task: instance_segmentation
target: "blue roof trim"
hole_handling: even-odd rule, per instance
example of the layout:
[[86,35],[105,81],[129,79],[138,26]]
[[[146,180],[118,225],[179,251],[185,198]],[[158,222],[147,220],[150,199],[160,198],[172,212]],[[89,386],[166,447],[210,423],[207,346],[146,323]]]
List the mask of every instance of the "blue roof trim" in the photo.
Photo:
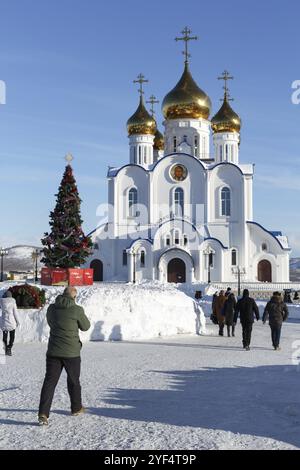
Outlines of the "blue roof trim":
[[[107,177],[116,177],[120,171],[127,167],[129,167],[138,168],[142,170],[146,173],[148,173],[149,170],[147,170],[140,165],[136,164],[126,164],[114,171],[113,168],[107,171]],[[110,171],[115,174],[110,174],[109,175]]]
[[289,248],[284,248],[280,241],[278,240],[274,234],[274,232],[272,232],[263,227],[262,225],[256,222],[252,221],[248,221],[245,223],[255,225],[259,227],[264,231],[273,237],[277,242],[281,248],[282,250],[287,251],[291,251],[291,249]]
[[269,232],[275,236],[275,237],[280,236],[282,236],[282,231],[271,231]]
[[181,248],[177,247],[172,247],[167,250],[161,253],[161,255],[159,257],[157,265],[159,265],[161,259],[165,254],[170,252],[173,251],[178,251],[182,253],[184,253],[188,255],[192,261],[193,267],[195,266],[194,260],[191,254],[185,250]]
[[192,226],[195,230],[196,231],[199,233],[199,231],[195,225],[191,222],[182,218],[171,218],[167,220],[166,220],[159,224],[157,230],[163,226],[164,224],[172,222],[182,222],[187,223]]
[[242,175],[244,175],[246,174],[242,172],[241,168],[237,165],[231,162],[221,162],[217,164],[210,168],[210,172],[211,171],[218,167],[219,166],[224,165],[228,166],[229,165],[234,167],[237,168]]
[[213,237],[208,237],[210,238],[205,238],[204,241],[207,241],[212,240],[218,242],[222,247],[224,249],[228,250],[229,248],[224,245],[220,240]]
[[159,159],[149,171],[153,172],[158,164],[159,164],[165,159],[172,156],[178,156],[182,155],[187,156],[193,159],[199,163],[205,171],[206,169],[206,168],[202,162],[202,161],[190,154],[175,152],[164,156],[163,158]]
[[152,245],[153,245],[153,241],[149,239],[141,238],[142,237],[138,238],[132,241],[133,242],[129,245],[130,246],[126,248],[127,250],[131,248],[137,241],[146,241],[150,243]]

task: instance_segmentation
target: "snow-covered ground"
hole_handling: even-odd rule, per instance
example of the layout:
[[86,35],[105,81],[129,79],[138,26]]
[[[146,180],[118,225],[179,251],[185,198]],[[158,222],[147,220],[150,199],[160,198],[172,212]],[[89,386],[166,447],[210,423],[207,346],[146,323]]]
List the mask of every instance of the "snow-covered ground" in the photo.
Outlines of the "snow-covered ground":
[[36,426],[36,419],[39,395],[44,373],[46,345],[42,343],[20,344],[16,345],[13,356],[1,365],[0,408],[0,449],[279,449],[300,448],[300,397],[299,393],[300,369],[292,364],[293,342],[300,339],[300,322],[295,319],[284,325],[282,351],[276,352],[271,349],[269,327],[260,323],[254,325],[253,343],[250,353],[241,349],[241,329],[239,325],[236,338],[188,335],[133,342],[92,342],[84,344],[82,356],[82,380],[84,403],[88,409],[86,414],[75,418],[69,415],[69,404],[64,373],[57,388],[49,427],[45,429]]
[[[113,287],[120,299],[130,299],[116,316],[128,318],[130,310],[133,324],[136,317],[137,326],[127,331],[140,331],[143,315],[138,316],[139,308],[144,311],[149,303],[149,311],[165,300],[168,305],[159,312],[148,313],[144,324],[147,331],[153,333],[148,323],[155,320],[161,331],[160,337],[140,340],[137,334],[135,340],[85,342],[82,353],[82,376],[83,398],[88,413],[78,417],[70,416],[65,373],[62,377],[56,391],[48,429],[36,426],[39,396],[45,370],[46,345],[37,334],[34,342],[16,344],[12,358],[0,357],[0,449],[236,449],[300,449],[300,367],[295,364],[295,357],[300,355],[296,348],[300,348],[300,307],[291,307],[291,319],[283,326],[282,351],[272,351],[269,326],[255,322],[251,352],[241,349],[241,328],[238,324],[236,338],[217,337],[217,327],[208,323],[208,331],[214,335],[195,335],[195,315],[189,312],[191,299],[180,292],[177,298],[173,286],[165,286],[165,293],[155,300],[154,292],[150,295],[146,286],[129,286],[138,304],[132,303],[132,295],[122,294],[123,285]],[[167,312],[172,298],[186,304],[174,312],[175,316],[191,316],[190,324],[194,329],[191,333],[165,337],[171,332],[162,330],[159,314],[166,317],[169,326],[173,311]],[[83,288],[80,292],[80,299],[88,311],[96,308],[92,297]],[[116,300],[112,301],[112,286],[104,285],[95,289],[105,289],[113,312]],[[204,299],[203,308],[210,315],[210,299]],[[32,311],[31,323],[32,328],[36,323],[38,312]],[[58,291],[49,289],[48,295],[50,301]],[[102,335],[111,329],[101,326]],[[41,332],[45,329],[40,325],[36,330]],[[98,305],[101,316],[104,310]],[[265,304],[260,302],[261,312]]]

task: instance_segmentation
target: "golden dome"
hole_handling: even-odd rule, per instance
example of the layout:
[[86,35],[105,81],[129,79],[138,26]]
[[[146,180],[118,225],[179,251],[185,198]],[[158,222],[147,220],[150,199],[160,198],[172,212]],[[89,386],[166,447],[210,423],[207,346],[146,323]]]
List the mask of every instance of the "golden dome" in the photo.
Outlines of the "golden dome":
[[135,113],[128,119],[127,124],[127,128],[129,136],[135,134],[150,134],[154,135],[156,131],[156,123],[154,118],[149,114],[144,105],[143,98],[141,95],[139,105]]
[[162,109],[165,119],[175,119],[186,118],[197,119],[201,118],[208,119],[211,108],[211,101],[207,94],[199,88],[193,78],[189,70],[188,64],[186,63],[182,76],[176,86],[165,97],[162,104]]
[[234,112],[229,103],[225,93],[224,101],[222,106],[215,116],[211,120],[213,132],[215,133],[230,132],[235,132],[239,133],[241,128],[241,120],[237,113]]
[[161,132],[157,129],[155,135],[154,142],[153,146],[154,150],[164,150],[164,138]]

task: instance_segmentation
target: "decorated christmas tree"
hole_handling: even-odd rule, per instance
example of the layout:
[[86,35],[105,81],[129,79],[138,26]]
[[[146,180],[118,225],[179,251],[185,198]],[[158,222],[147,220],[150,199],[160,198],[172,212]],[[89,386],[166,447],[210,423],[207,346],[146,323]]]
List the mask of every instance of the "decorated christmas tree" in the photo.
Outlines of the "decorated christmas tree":
[[84,263],[91,252],[92,242],[90,237],[85,236],[81,227],[83,222],[81,218],[80,209],[81,200],[78,191],[72,168],[70,165],[71,156],[66,157],[68,162],[56,198],[56,205],[54,210],[50,214],[50,225],[51,229],[50,233],[46,233],[43,239],[41,240],[44,247],[43,251],[44,257],[42,261],[47,267],[52,268],[56,267],[63,268],[74,268],[79,267]]

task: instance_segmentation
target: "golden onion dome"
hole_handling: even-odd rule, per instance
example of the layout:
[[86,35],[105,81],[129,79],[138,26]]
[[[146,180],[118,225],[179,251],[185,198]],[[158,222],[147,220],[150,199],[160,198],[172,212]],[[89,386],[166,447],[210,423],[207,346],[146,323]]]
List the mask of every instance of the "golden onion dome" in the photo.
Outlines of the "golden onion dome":
[[230,132],[234,132],[239,133],[241,128],[241,120],[237,113],[234,112],[229,103],[225,93],[224,101],[222,106],[215,116],[211,120],[213,132],[215,133]]
[[208,119],[211,109],[211,101],[207,94],[198,87],[191,74],[187,62],[185,65],[184,71],[178,83],[165,97],[162,104],[162,109],[165,119],[175,119],[186,118],[197,119],[201,118]]
[[129,136],[135,134],[150,134],[155,135],[156,129],[156,123],[154,118],[149,114],[144,105],[143,97],[141,95],[139,105],[137,109],[133,115],[128,119],[127,124],[127,128]]
[[159,150],[164,150],[164,138],[161,132],[157,129],[155,135],[153,147],[155,151],[156,150],[161,151]]

